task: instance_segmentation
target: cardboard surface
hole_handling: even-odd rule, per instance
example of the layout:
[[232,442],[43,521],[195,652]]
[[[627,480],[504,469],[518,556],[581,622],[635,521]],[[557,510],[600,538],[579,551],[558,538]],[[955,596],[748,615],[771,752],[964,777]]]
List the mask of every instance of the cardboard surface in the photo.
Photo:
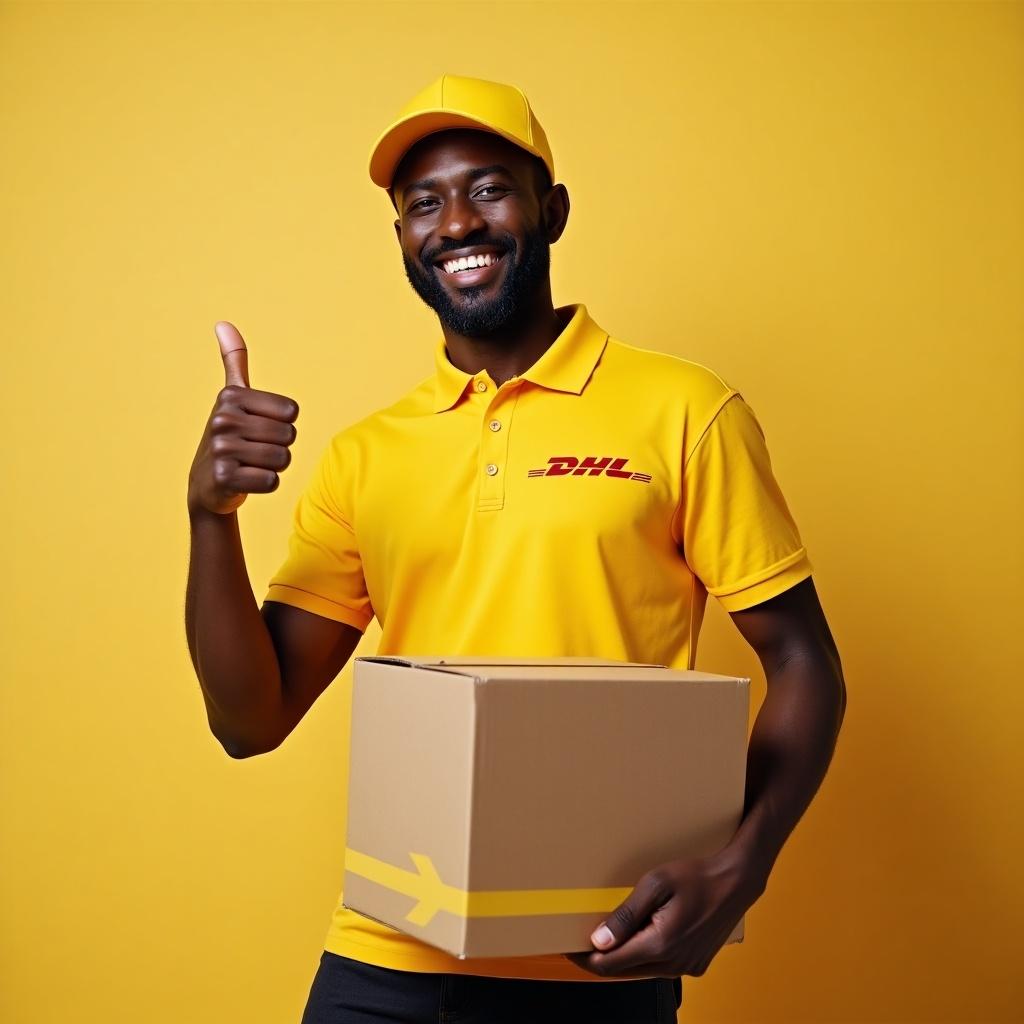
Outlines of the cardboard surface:
[[[745,782],[750,679],[591,658],[516,659],[432,656],[400,657],[357,657],[354,668],[347,844],[342,903],[347,907],[460,957],[541,955],[591,949],[589,934],[650,869],[667,860],[714,853],[730,841],[742,816]],[[726,942],[743,940],[742,918]]]

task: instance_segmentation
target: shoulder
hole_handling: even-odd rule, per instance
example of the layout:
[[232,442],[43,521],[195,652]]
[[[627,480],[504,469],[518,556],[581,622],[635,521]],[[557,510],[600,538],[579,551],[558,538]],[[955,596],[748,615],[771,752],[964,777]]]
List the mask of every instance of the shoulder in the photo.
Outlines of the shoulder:
[[696,426],[710,421],[729,398],[740,393],[739,389],[714,369],[702,363],[669,353],[634,345],[609,335],[604,360],[612,371],[617,385],[641,389],[652,397],[657,396],[675,406],[683,406],[687,420]]
[[395,401],[356,420],[336,431],[330,438],[329,449],[337,455],[354,453],[379,440],[383,436],[399,427],[410,419],[430,414],[432,410],[434,376],[422,380]]

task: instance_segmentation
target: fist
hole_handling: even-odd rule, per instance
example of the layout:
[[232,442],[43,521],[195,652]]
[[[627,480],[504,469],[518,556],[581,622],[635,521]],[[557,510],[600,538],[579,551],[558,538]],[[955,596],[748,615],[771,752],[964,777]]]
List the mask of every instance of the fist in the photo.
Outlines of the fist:
[[188,505],[190,510],[202,509],[219,514],[229,514],[238,508],[249,494],[271,492],[279,486],[279,474],[291,461],[290,447],[297,435],[294,423],[300,409],[295,401],[285,396],[249,388],[246,344],[238,330],[229,322],[217,322],[215,328],[225,372],[225,384],[218,394],[191,467],[188,486]]

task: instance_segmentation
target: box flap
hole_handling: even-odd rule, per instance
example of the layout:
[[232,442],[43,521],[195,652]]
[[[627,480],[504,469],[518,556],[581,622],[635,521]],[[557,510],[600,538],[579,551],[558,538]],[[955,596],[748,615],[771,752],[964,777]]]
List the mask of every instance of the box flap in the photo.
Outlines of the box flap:
[[480,666],[507,667],[526,666],[551,667],[640,667],[667,668],[668,666],[658,663],[638,663],[619,660],[577,656],[534,658],[491,656],[446,656],[414,655],[400,656],[376,655],[356,657],[356,661],[378,662],[425,668],[444,666]]

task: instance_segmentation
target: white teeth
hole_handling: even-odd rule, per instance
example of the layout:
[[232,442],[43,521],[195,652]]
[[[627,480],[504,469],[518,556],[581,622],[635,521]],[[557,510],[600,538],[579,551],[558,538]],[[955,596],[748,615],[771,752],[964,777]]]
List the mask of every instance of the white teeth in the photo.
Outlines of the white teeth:
[[444,270],[448,273],[452,274],[464,270],[490,266],[498,261],[500,257],[487,253],[489,254],[475,255],[448,261],[442,264]]

